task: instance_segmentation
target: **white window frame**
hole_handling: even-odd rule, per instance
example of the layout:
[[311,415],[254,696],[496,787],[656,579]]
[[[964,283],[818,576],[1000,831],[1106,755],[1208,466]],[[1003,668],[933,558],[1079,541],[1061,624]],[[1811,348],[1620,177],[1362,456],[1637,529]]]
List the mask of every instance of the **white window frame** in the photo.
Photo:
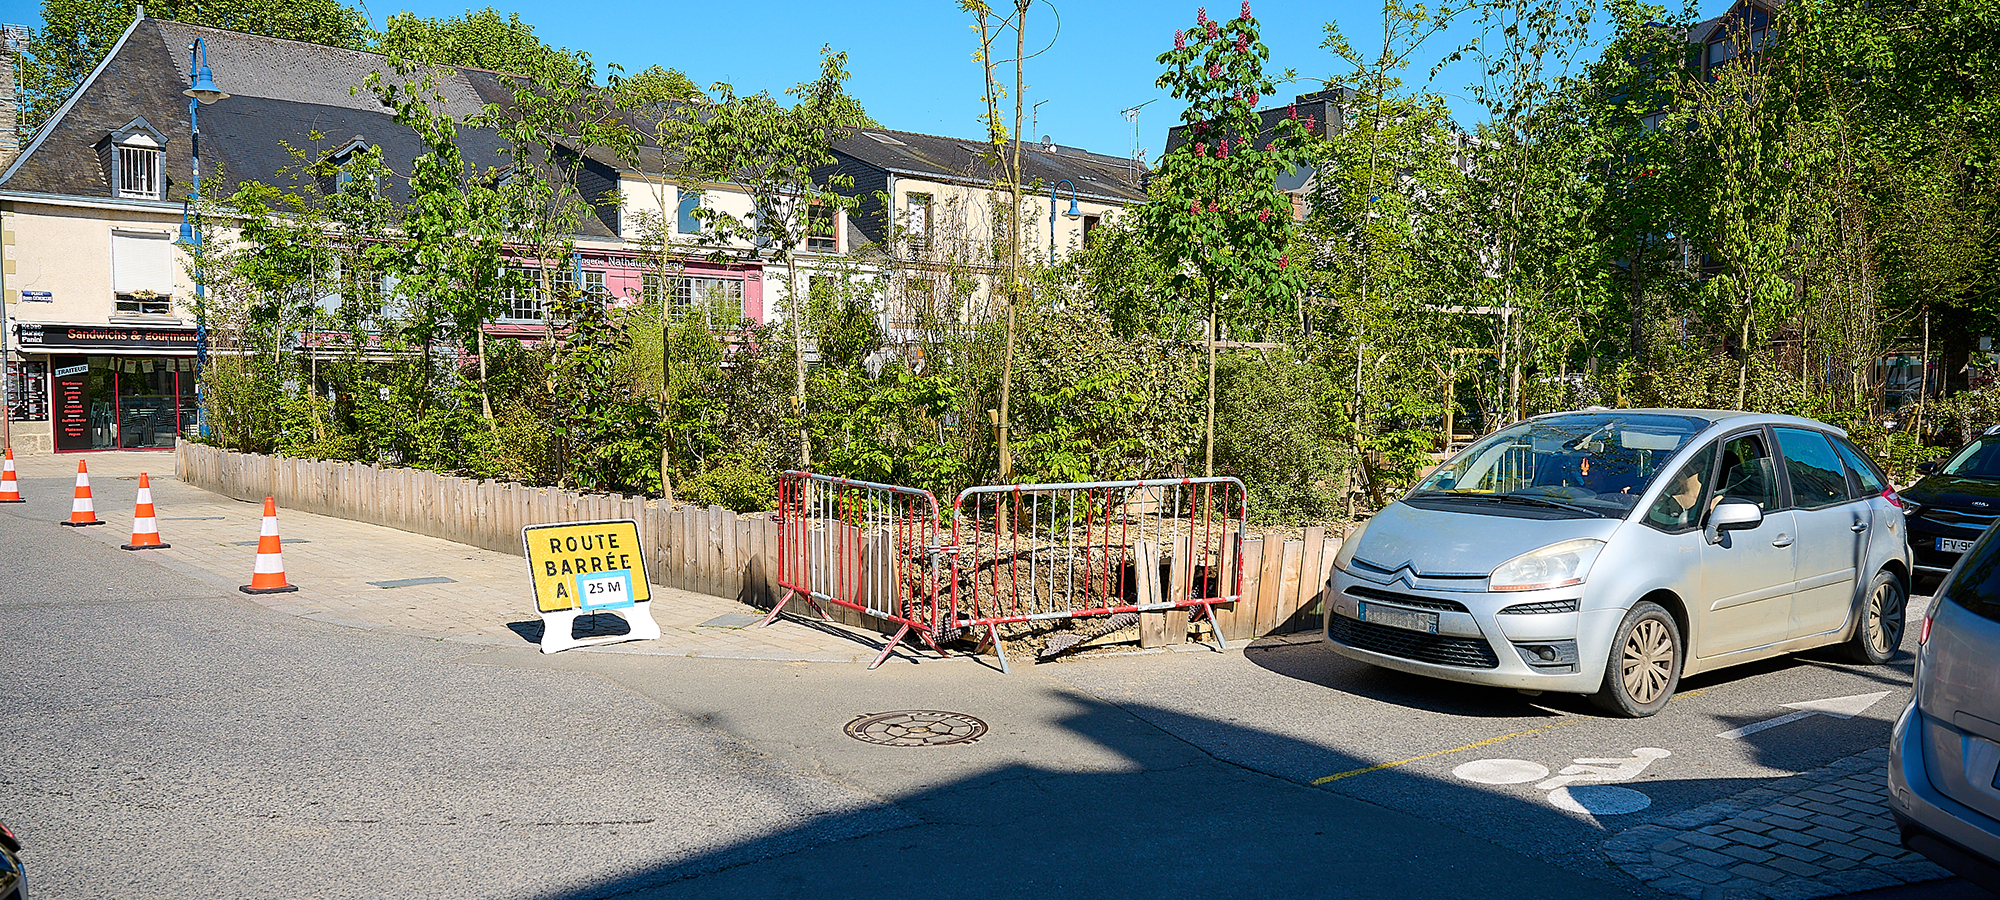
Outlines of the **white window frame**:
[[117,194],[120,198],[157,200],[162,198],[164,175],[164,149],[153,145],[150,140],[140,137],[115,145],[117,176]]

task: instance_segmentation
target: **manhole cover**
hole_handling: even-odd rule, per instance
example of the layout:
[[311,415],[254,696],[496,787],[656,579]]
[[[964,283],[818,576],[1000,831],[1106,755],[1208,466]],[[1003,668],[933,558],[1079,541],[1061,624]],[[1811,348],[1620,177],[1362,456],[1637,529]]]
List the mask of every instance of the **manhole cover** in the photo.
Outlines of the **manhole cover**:
[[864,715],[849,723],[844,730],[848,735],[864,742],[897,747],[937,746],[973,742],[987,732],[987,725],[981,720],[964,714],[942,711],[909,710]]

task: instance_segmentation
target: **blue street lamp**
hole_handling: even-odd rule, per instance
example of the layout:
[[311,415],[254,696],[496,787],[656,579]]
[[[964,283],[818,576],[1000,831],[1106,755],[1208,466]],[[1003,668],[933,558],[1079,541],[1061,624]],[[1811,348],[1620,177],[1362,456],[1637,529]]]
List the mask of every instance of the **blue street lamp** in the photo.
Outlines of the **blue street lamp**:
[[1068,179],[1061,179],[1051,185],[1049,222],[1050,236],[1049,258],[1052,265],[1056,259],[1056,219],[1057,187],[1066,184],[1070,186],[1070,203],[1068,211],[1064,214],[1068,219],[1075,220],[1081,218],[1082,214],[1079,208],[1075,185]]
[[195,292],[194,307],[197,321],[195,378],[197,433],[206,438],[209,433],[203,379],[206,370],[207,340],[205,317],[205,279],[203,269],[203,244],[194,219],[201,188],[201,170],[199,152],[198,106],[212,103],[230,96],[215,85],[212,72],[207,61],[205,41],[199,37],[189,45],[191,82],[183,94],[190,98],[189,107],[191,139],[192,191],[184,201],[183,218],[178,243],[188,248],[194,257]]

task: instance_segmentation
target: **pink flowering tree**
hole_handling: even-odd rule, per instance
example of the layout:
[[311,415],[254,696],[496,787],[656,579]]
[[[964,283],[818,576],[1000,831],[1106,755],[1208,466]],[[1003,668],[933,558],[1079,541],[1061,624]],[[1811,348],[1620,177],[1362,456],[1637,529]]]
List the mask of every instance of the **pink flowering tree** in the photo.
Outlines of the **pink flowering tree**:
[[1292,264],[1286,250],[1294,223],[1291,198],[1276,189],[1277,178],[1297,166],[1312,165],[1315,122],[1300,118],[1294,109],[1267,126],[1256,109],[1276,88],[1263,69],[1270,56],[1246,1],[1239,15],[1224,22],[1212,19],[1200,8],[1193,28],[1175,33],[1173,49],[1157,57],[1166,70],[1155,83],[1187,104],[1182,115],[1184,142],[1161,157],[1140,214],[1142,225],[1170,276],[1173,292],[1191,315],[1206,316],[1209,359],[1204,473],[1213,475],[1216,343],[1232,322],[1265,321],[1294,307],[1305,286],[1300,267]]

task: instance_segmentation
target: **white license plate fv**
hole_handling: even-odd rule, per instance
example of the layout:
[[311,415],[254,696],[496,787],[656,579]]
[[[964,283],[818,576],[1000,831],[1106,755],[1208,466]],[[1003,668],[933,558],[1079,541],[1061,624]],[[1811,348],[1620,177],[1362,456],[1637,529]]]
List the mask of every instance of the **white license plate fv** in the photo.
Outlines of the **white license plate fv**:
[[1437,633],[1438,617],[1437,613],[1411,611],[1360,602],[1359,607],[1360,621],[1433,634]]
[[1971,549],[1975,541],[1940,537],[1936,539],[1936,550],[1941,552],[1964,553]]

